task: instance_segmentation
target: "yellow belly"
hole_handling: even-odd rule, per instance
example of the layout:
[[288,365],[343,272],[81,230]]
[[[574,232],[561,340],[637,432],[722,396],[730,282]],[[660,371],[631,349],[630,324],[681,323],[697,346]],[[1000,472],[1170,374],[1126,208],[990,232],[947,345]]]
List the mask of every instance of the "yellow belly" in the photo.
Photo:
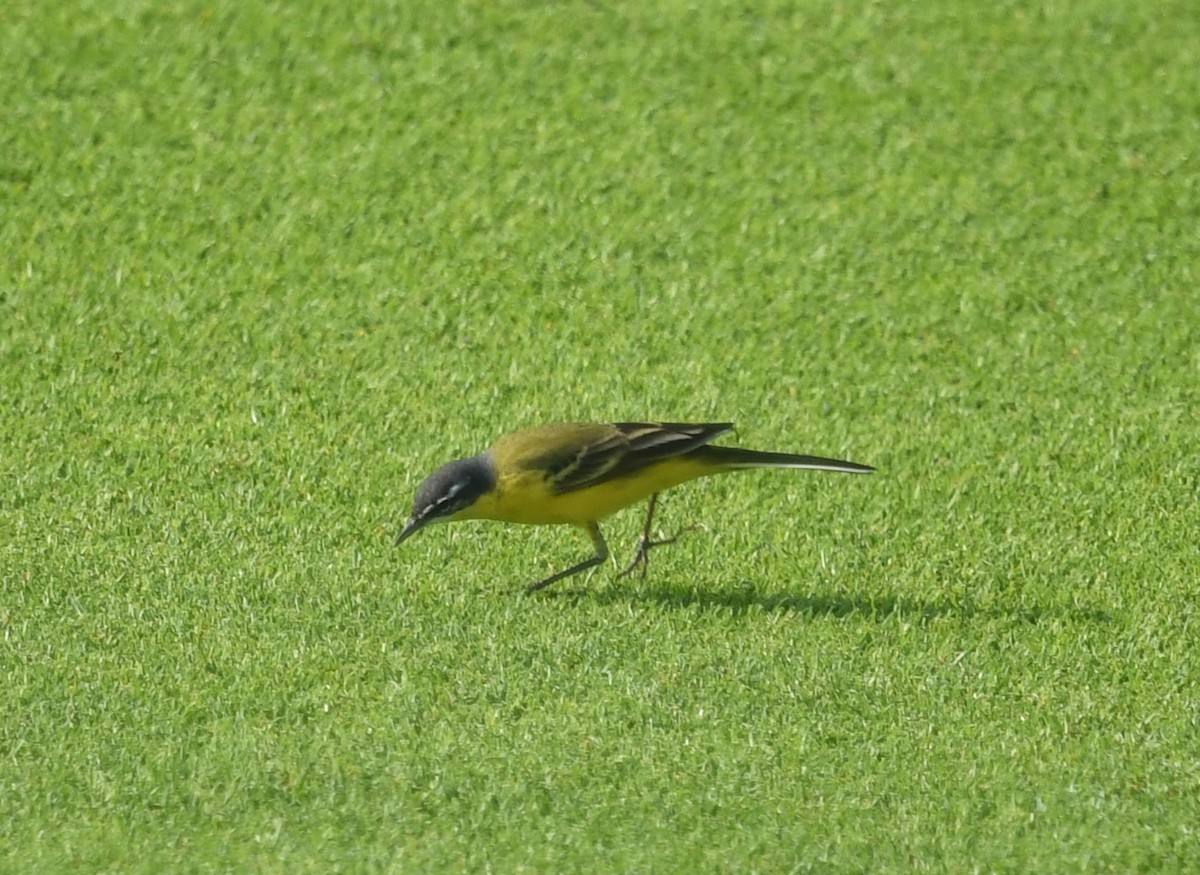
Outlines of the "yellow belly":
[[629,475],[572,492],[555,494],[548,490],[543,475],[535,472],[526,472],[500,479],[495,490],[452,518],[454,519],[487,519],[526,524],[571,524],[583,526],[603,519],[619,510],[649,498],[653,494],[706,474],[715,473],[715,468],[680,457],[663,461]]

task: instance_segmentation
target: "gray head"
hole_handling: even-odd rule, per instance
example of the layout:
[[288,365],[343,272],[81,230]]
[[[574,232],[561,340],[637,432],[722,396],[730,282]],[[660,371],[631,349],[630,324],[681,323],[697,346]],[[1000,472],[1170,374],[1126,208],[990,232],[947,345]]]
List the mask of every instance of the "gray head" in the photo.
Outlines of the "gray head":
[[429,524],[449,520],[457,513],[472,505],[483,495],[495,488],[496,477],[490,460],[485,454],[451,462],[439,468],[426,478],[417,490],[410,518],[396,538],[397,545]]

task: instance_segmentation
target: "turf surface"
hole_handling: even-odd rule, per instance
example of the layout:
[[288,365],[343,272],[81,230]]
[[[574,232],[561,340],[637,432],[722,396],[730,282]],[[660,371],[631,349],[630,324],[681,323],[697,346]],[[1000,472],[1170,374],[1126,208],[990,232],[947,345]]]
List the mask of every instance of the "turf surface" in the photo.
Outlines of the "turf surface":
[[[5,6],[0,58],[0,684],[0,871],[1128,872],[1200,869],[1200,668],[1196,663],[1200,343],[1199,15],[1193,3],[684,4],[17,2]],[[694,529],[652,557],[647,578],[614,580],[611,568],[531,599],[522,584],[586,556],[587,540],[572,532],[471,524],[433,529],[392,550],[416,484],[432,467],[537,421],[646,418],[736,420],[742,446],[834,455],[879,466],[874,478],[769,471],[692,484],[666,496],[661,526]],[[630,510],[604,527],[622,561],[641,520]]]

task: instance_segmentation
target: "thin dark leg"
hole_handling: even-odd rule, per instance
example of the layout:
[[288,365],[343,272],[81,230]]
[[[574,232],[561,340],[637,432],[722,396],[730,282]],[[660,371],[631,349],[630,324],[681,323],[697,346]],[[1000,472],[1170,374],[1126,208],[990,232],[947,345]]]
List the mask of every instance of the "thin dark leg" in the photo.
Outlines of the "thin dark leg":
[[655,541],[651,537],[651,525],[658,498],[658,493],[654,493],[650,498],[642,534],[639,540],[638,547],[632,560],[619,576],[623,577],[632,573],[635,568],[641,565],[641,576],[645,576],[648,565],[648,551],[652,548],[672,543],[678,539],[679,535]]
[[596,551],[594,556],[567,569],[535,582],[527,586],[526,593],[531,593],[539,590],[555,582],[574,575],[603,563],[609,557],[609,550],[597,524],[593,522],[586,527],[587,532],[591,539]]

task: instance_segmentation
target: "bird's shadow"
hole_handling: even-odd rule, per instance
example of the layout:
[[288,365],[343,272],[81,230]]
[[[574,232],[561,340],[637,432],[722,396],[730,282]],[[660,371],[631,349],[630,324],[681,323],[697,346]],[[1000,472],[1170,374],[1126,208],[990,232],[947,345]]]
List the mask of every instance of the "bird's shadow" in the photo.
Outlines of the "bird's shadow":
[[790,593],[776,590],[764,591],[749,583],[730,589],[713,590],[697,586],[658,583],[637,585],[612,585],[593,590],[585,589],[550,591],[547,595],[578,599],[587,598],[598,604],[653,604],[668,610],[717,610],[740,614],[755,612],[836,619],[858,617],[880,622],[893,618],[924,622],[952,618],[1006,619],[1034,625],[1053,618],[1090,623],[1110,623],[1113,617],[1104,610],[1055,605],[1045,606],[980,607],[970,602],[947,599],[930,600],[882,594],[866,596],[842,592]]

